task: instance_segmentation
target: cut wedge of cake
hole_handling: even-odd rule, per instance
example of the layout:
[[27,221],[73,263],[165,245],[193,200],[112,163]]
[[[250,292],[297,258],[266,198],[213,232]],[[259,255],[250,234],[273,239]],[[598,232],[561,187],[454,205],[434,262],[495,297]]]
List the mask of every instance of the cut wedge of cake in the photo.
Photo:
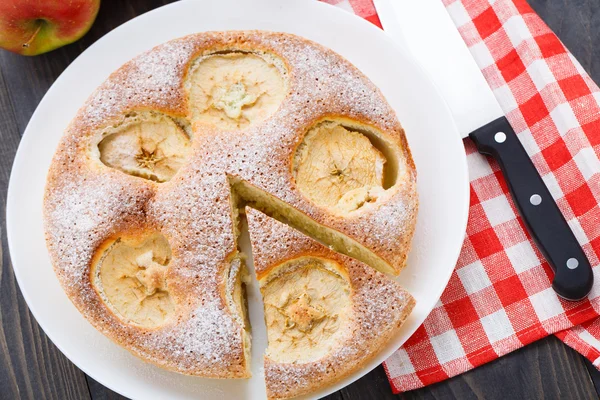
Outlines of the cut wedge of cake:
[[247,218],[256,274],[264,302],[268,341],[264,362],[268,399],[285,399],[305,394],[335,382],[361,368],[380,351],[399,329],[414,307],[415,301],[397,282],[361,262],[335,252],[288,226],[254,209],[246,208]]

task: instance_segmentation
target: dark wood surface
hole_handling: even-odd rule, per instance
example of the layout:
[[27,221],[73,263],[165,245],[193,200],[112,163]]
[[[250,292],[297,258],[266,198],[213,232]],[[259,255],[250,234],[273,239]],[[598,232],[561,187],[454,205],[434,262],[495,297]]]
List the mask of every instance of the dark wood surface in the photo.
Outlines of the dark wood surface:
[[[5,210],[7,187],[13,158],[23,131],[36,106],[55,79],[77,55],[107,32],[135,16],[169,2],[168,0],[114,0],[104,2],[97,20],[92,29],[82,40],[51,53],[33,58],[28,58],[0,51],[0,206],[2,210],[0,260],[0,399],[92,399],[96,400],[123,399],[119,395],[100,385],[77,368],[49,341],[28,310],[14,278],[6,243]],[[413,399],[446,399],[450,398],[471,399],[529,399],[542,398],[585,399],[598,398],[600,391],[600,374],[588,361],[552,336],[462,375],[429,387],[396,396],[392,394],[383,369],[379,367],[355,383],[328,397],[329,400],[388,399],[398,398]],[[530,0],[530,3],[580,61],[596,81],[600,83],[600,0]]]

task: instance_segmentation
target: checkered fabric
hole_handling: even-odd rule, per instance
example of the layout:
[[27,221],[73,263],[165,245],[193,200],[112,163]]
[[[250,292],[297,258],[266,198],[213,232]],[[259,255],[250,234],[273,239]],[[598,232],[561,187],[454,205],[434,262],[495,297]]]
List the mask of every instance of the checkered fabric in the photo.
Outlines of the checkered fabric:
[[[594,268],[595,285],[588,299],[578,302],[567,302],[556,296],[551,287],[552,272],[527,233],[508,192],[507,186],[496,162],[479,155],[470,139],[465,140],[471,185],[471,205],[466,237],[456,268],[442,297],[424,323],[404,345],[386,361],[384,365],[394,392],[407,391],[440,381],[464,372],[553,333],[600,367],[600,222],[600,90],[559,40],[524,0],[439,0],[443,2],[521,141],[563,213]],[[362,16],[378,26],[379,22],[371,0],[329,0],[328,2]]]

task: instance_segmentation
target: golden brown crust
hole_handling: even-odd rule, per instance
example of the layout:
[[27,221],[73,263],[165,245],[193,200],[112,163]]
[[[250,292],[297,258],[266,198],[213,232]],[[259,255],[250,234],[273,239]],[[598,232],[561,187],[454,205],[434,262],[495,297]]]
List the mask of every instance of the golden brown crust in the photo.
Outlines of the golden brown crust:
[[414,299],[393,280],[358,261],[334,252],[322,245],[287,226],[253,209],[246,208],[254,261],[257,277],[262,286],[278,267],[291,261],[311,257],[333,260],[346,270],[351,286],[351,300],[350,323],[344,326],[345,334],[339,341],[339,345],[324,357],[314,361],[303,363],[283,363],[265,356],[265,375],[268,397],[272,399],[284,399],[303,395],[338,381],[344,377],[361,368],[372,359],[398,330],[415,305]]
[[[403,131],[394,113],[376,87],[345,59],[315,43],[287,34],[248,31],[244,32],[212,32],[192,35],[163,44],[133,59],[111,75],[91,96],[68,127],[55,155],[48,175],[44,204],[46,240],[54,268],[66,293],[84,316],[100,331],[138,356],[159,366],[186,374],[225,378],[249,377],[248,362],[244,355],[244,330],[224,295],[231,258],[237,251],[230,200],[231,191],[226,174],[235,176],[282,200],[313,220],[348,236],[385,260],[398,272],[404,264],[409,248],[417,213],[416,174]],[[377,205],[345,217],[317,207],[301,195],[294,184],[290,164],[295,150],[307,130],[318,121],[335,117],[347,118],[380,131],[398,148],[405,168],[397,183]],[[276,113],[264,121],[237,132],[228,132],[191,120],[186,81],[189,66],[203,54],[230,50],[265,52],[281,59],[285,68],[288,93]],[[159,328],[145,329],[125,323],[112,313],[93,288],[89,278],[93,258],[106,239],[136,231],[143,232],[158,231],[167,238],[173,252],[167,279],[170,292],[177,305],[177,318]],[[101,163],[92,150],[104,128],[122,123],[131,114],[139,115],[146,112],[161,113],[190,126],[191,148],[188,162],[166,183],[158,183],[123,173]]]

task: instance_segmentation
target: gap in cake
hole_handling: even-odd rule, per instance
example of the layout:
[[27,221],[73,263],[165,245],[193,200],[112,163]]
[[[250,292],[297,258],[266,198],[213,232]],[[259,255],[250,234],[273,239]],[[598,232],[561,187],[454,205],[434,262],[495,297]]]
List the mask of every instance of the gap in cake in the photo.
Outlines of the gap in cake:
[[203,55],[194,61],[190,67],[185,85],[189,95],[189,102],[193,121],[212,125],[224,130],[238,130],[263,121],[276,112],[288,92],[287,71],[284,62],[274,55],[265,52],[230,49],[211,52]]
[[398,275],[393,267],[377,255],[355,240],[333,229],[318,223],[300,211],[283,201],[236,176],[228,175],[231,190],[247,205],[254,208],[310,237],[337,252],[359,260],[381,272],[393,275]]
[[166,237],[161,232],[141,232],[124,234],[106,241],[98,250],[91,268],[91,279],[93,287],[111,311],[119,318],[127,323],[132,323],[147,328],[156,328],[165,324],[175,315],[176,307],[169,292],[167,275],[168,271],[168,266],[172,256],[170,246]]
[[232,314],[239,325],[243,327],[244,331],[244,355],[246,360],[249,361],[252,344],[251,343],[251,327],[248,310],[247,287],[251,282],[246,262],[246,254],[240,251],[233,256],[229,262],[229,268],[227,272],[226,295],[227,302]]
[[[239,236],[237,239],[238,247],[243,254],[247,268],[247,281],[244,286],[246,296],[247,306],[246,315],[248,319],[248,327],[251,327],[251,349],[248,348],[247,358],[249,362],[252,376],[263,376],[264,371],[263,362],[263,357],[267,348],[267,333],[264,314],[264,306],[259,284],[254,267],[253,256],[247,222],[245,217],[244,208],[240,208],[241,212],[240,217],[241,227]],[[266,395],[266,389],[262,378],[262,390]]]
[[[248,305],[248,286],[252,285],[254,272],[249,269],[247,261],[249,256],[251,258],[251,250],[242,246],[244,238],[248,236],[247,229],[244,225],[243,218],[244,202],[242,198],[232,191],[230,191],[230,205],[233,235],[236,246],[236,250],[229,261],[229,267],[227,279],[226,294],[228,305],[233,314],[237,320],[238,324],[244,328],[244,356],[248,363],[251,363],[251,352],[254,347],[251,340],[252,327]],[[245,368],[249,369],[249,364]]]
[[104,129],[99,133],[97,143],[92,146],[92,153],[105,165],[130,175],[154,181],[159,183],[169,181],[186,162],[191,152],[190,130],[189,125],[185,120],[154,112],[147,111],[143,112],[133,112],[126,115],[121,122]]
[[[253,261],[253,255],[245,212],[246,200],[230,187],[230,204],[233,233],[236,245],[236,252],[233,258],[242,264],[243,276],[236,280],[234,285],[229,285],[227,289],[227,297],[234,299],[234,303],[238,304],[236,311],[238,315],[243,315],[243,321],[237,321],[243,324],[246,333],[244,343],[244,352],[248,365],[249,375],[256,376],[264,375],[263,359],[267,346],[267,333],[264,314],[264,305]],[[266,395],[266,387],[263,387],[264,392]]]
[[377,202],[398,180],[398,161],[400,150],[378,130],[347,118],[334,117],[321,120],[309,128],[297,148],[292,163],[292,171],[296,185],[302,194],[317,205],[342,215],[347,215]]

